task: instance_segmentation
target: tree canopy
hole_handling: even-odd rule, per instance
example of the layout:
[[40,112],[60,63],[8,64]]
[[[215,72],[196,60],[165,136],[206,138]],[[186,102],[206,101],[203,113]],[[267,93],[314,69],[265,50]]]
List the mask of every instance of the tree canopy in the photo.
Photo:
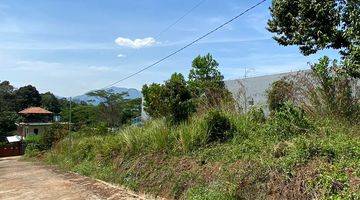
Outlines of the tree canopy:
[[197,56],[192,62],[192,67],[188,76],[189,78],[187,82],[181,73],[175,73],[163,84],[154,83],[150,85],[144,85],[142,90],[144,101],[144,110],[152,117],[165,117],[170,118],[173,122],[178,123],[186,120],[196,109],[201,110],[202,107],[211,107],[220,105],[221,101],[230,97],[230,93],[226,88],[223,80],[224,78],[218,69],[219,63],[212,57],[211,53],[204,56]]
[[192,69],[190,70],[189,77],[189,85],[196,96],[199,96],[205,93],[206,89],[211,88],[225,88],[225,86],[223,80],[224,78],[220,72],[218,68],[219,65],[217,61],[213,58],[211,54],[208,54],[204,56],[198,56],[193,60],[192,65]]
[[0,112],[5,111],[14,110],[15,104],[14,100],[15,96],[15,88],[11,85],[9,81],[4,81],[0,83]]
[[149,86],[145,85],[142,90],[144,98],[144,103],[145,111],[152,117],[165,117],[169,119],[172,123],[176,124],[182,121],[185,121],[195,109],[194,105],[193,105],[191,92],[187,83],[181,73],[174,73],[169,80],[168,80],[163,84],[158,84],[154,83]]
[[300,51],[305,55],[313,54],[320,50],[330,48],[339,50],[344,57],[344,68],[350,76],[357,78],[360,77],[360,15],[360,0],[329,0],[325,1],[321,0],[296,0],[273,0],[272,5],[270,9],[272,18],[268,22],[268,31],[275,33],[274,39],[280,44],[285,46],[290,45],[295,45],[299,46]]
[[15,93],[15,99],[17,107],[17,111],[20,111],[26,108],[33,106],[40,106],[41,104],[41,96],[37,89],[33,86],[29,85],[28,86],[20,87]]
[[16,128],[15,121],[16,123],[19,119],[19,117],[16,112],[10,111],[3,111],[5,112],[0,112],[0,141],[2,137],[5,136],[11,135],[11,132],[15,130],[16,130]]
[[49,92],[42,94],[41,95],[41,103],[42,107],[52,112],[57,114],[61,112],[61,107],[60,103],[58,99],[55,95]]
[[144,110],[152,117],[158,118],[159,117],[165,116],[168,112],[168,108],[165,102],[166,100],[167,95],[165,89],[162,84],[153,83],[149,85],[145,84],[142,89],[142,92],[144,100],[143,106],[144,104]]
[[167,100],[170,112],[169,114],[172,122],[174,123],[178,123],[187,119],[190,115],[195,109],[193,103],[191,99],[192,99],[191,93],[185,80],[182,74],[180,73],[174,73],[169,80],[165,82],[164,86],[166,91],[168,95],[168,100]]
[[129,95],[126,93],[116,93],[111,90],[99,90],[92,92],[88,93],[88,95],[93,96],[99,97],[102,101],[98,106],[99,112],[102,119],[101,121],[106,122],[107,125],[111,127],[119,127],[124,124],[128,123],[132,118],[140,115],[140,100],[129,100],[124,98]]

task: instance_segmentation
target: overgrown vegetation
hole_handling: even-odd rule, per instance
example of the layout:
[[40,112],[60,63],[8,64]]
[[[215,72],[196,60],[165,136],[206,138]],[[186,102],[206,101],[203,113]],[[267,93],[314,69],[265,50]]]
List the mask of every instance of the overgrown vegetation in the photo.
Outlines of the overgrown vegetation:
[[[359,101],[354,95],[350,84],[357,76],[357,59],[358,37],[352,33],[357,32],[358,24],[354,20],[359,13],[357,1],[280,1],[274,0],[271,9],[272,18],[269,22],[269,30],[277,34],[276,39],[282,45],[299,45],[302,52],[307,55],[325,48],[343,49],[344,61],[339,64],[325,57],[312,66],[312,71],[301,76],[292,77],[274,83],[268,93],[268,100],[271,112],[266,118],[263,109],[254,107],[246,114],[236,111],[232,101],[228,101],[228,92],[224,87],[222,74],[217,70],[218,64],[210,55],[196,57],[187,82],[181,74],[174,73],[170,79],[163,84],[152,84],[143,88],[146,110],[153,119],[138,127],[130,126],[116,132],[109,132],[105,126],[84,127],[60,140],[53,140],[52,149],[43,155],[44,162],[55,164],[64,169],[127,186],[131,189],[173,199],[360,199],[360,134]],[[38,153],[36,148],[31,148],[27,154],[32,156]]]
[[[43,160],[50,164],[55,164],[64,169],[127,186],[132,189],[172,199],[262,199],[266,198],[281,199],[311,199],[315,198],[338,199],[355,199],[360,197],[360,141],[360,123],[357,117],[347,116],[334,112],[324,115],[319,111],[308,112],[307,106],[298,102],[295,98],[292,102],[285,98],[273,98],[274,105],[278,105],[269,116],[265,117],[263,110],[255,107],[249,112],[245,114],[240,113],[226,105],[216,107],[210,110],[198,112],[190,116],[188,120],[182,120],[170,126],[166,118],[153,119],[140,127],[130,126],[114,133],[103,127],[86,127],[65,137],[43,155]],[[312,106],[316,103],[323,106],[326,96],[317,96],[321,101],[308,101]],[[31,147],[26,153],[30,156],[36,155],[40,150]],[[322,91],[325,85],[317,84],[313,90]],[[278,85],[274,84],[270,91],[278,91]],[[313,80],[319,80],[323,75],[313,76]],[[351,101],[351,106],[359,105],[357,101]],[[287,97],[289,94],[284,94],[279,97]],[[290,94],[295,91],[287,90]],[[280,96],[275,92],[274,96]]]
[[359,125],[352,125],[348,123],[335,121],[329,118],[319,119],[308,119],[297,109],[289,106],[285,110],[273,115],[264,123],[253,121],[248,116],[229,112],[212,112],[208,115],[193,116],[190,120],[175,127],[169,127],[164,120],[157,120],[151,121],[142,127],[129,127],[117,133],[109,134],[93,134],[95,129],[84,130],[67,137],[59,143],[49,152],[45,156],[46,162],[57,165],[64,169],[124,185],[132,189],[174,199],[237,199],[262,198],[272,196],[277,199],[302,196],[309,198],[321,197],[346,198],[354,198],[359,196],[360,186],[356,181],[360,176],[360,160]]
[[144,98],[144,110],[153,118],[159,118],[166,117],[173,125],[187,120],[190,116],[197,108],[197,111],[206,110],[220,106],[225,101],[230,101],[231,96],[229,92],[225,87],[223,77],[218,69],[219,64],[217,62],[210,54],[203,56],[199,56],[194,59],[192,63],[192,68],[189,73],[189,81],[185,80],[183,75],[179,73],[174,73],[169,80],[162,84],[158,84],[154,83],[150,85],[144,85],[142,91]]

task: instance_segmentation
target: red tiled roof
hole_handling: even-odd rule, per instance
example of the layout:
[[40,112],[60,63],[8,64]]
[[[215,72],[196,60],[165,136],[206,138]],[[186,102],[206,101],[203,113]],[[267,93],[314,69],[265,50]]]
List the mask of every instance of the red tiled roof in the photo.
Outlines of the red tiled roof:
[[25,109],[19,112],[19,114],[51,114],[53,113],[40,107],[31,107],[26,109]]

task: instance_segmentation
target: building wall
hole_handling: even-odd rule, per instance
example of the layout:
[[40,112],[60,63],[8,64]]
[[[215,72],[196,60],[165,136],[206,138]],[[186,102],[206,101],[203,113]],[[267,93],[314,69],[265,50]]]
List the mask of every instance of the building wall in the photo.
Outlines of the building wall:
[[24,137],[28,136],[29,135],[35,135],[35,129],[39,130],[38,131],[37,135],[38,134],[40,134],[44,132],[49,126],[47,126],[41,125],[43,126],[35,125],[24,125],[19,127],[18,126],[18,131],[19,135],[23,136]]
[[42,134],[41,133],[45,132],[45,131],[48,126],[36,126],[30,125],[32,126],[28,126],[28,131],[29,129],[28,135],[32,135],[35,134],[35,129],[39,130],[38,131],[37,135],[38,134]]
[[271,86],[272,83],[281,79],[287,76],[297,73],[298,72],[291,72],[289,73],[285,73],[270,75],[255,77],[225,81],[226,88],[231,92],[238,105],[243,112],[246,112],[253,106],[263,107],[265,114],[268,114],[269,112],[267,104],[267,91]]

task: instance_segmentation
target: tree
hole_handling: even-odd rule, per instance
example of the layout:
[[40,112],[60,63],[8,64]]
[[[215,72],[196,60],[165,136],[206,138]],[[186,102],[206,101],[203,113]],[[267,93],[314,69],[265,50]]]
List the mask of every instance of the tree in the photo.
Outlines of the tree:
[[160,84],[154,83],[150,85],[149,86],[145,84],[142,89],[142,92],[144,101],[143,106],[144,104],[144,109],[147,113],[150,116],[156,118],[166,116],[168,112],[168,107],[166,102],[167,94],[166,94],[164,86]]
[[141,115],[141,104],[142,100],[141,98],[137,98],[135,99],[130,99],[125,101],[125,104],[123,112],[123,119],[124,119],[122,123],[124,124],[129,122],[129,120],[135,117],[137,117]]
[[125,93],[114,93],[113,90],[99,90],[97,91],[88,93],[88,95],[93,96],[100,97],[103,101],[98,105],[100,114],[106,122],[108,126],[114,127],[118,127],[122,125],[126,122],[129,121],[129,117],[125,117],[124,113],[126,106],[127,101],[123,98],[129,94]]
[[174,73],[169,80],[168,80],[163,84],[156,84],[154,83],[149,86],[145,85],[144,86],[142,91],[144,99],[144,103],[145,111],[152,117],[158,118],[159,117],[165,117],[169,119],[172,123],[176,124],[187,119],[194,110],[195,110],[190,89],[182,74],[178,73]]
[[199,96],[205,93],[206,89],[213,88],[219,88],[224,89],[225,87],[224,80],[223,82],[224,77],[223,77],[218,69],[219,64],[218,63],[212,56],[211,54],[207,54],[206,56],[200,56],[200,55],[193,60],[192,65],[192,69],[190,70],[189,77],[189,84],[191,88],[196,96]]
[[0,112],[0,136],[2,137],[7,136],[12,134],[10,133],[16,130],[16,124],[15,124],[19,119],[19,117],[16,112],[10,111],[2,111],[4,112]]
[[9,81],[4,81],[0,83],[0,112],[14,110],[15,105],[14,102],[15,97],[14,93],[15,89],[14,88],[10,83]]
[[360,0],[330,0],[326,1],[320,0],[315,0],[311,1],[305,0],[300,0],[296,1],[290,0],[273,0],[272,5],[270,9],[272,17],[268,22],[268,30],[276,34],[274,38],[278,43],[285,46],[290,45],[295,45],[299,46],[301,52],[305,55],[313,54],[320,50],[329,48],[338,49],[344,57],[345,63],[344,68],[351,77],[360,78],[360,23],[358,22],[360,18]]
[[49,92],[42,94],[41,95],[41,103],[42,107],[52,112],[57,114],[61,112],[61,106],[59,101],[55,96],[55,95]]
[[169,110],[170,111],[169,116],[171,121],[176,124],[181,122],[187,120],[191,113],[195,111],[195,108],[193,104],[192,99],[191,93],[183,76],[181,73],[175,73],[171,76],[170,80],[166,81],[164,85],[165,90],[167,93],[167,99]]
[[291,101],[292,103],[293,99],[294,93],[292,84],[284,80],[281,80],[273,82],[271,87],[267,92],[268,101],[269,109],[272,111],[277,111],[281,109],[285,104],[286,102]]
[[312,66],[312,70],[315,77],[316,77],[317,83],[315,88],[316,90],[312,92],[311,96],[312,98],[310,99],[317,109],[318,112],[322,114],[332,114],[336,116],[351,118],[352,116],[356,116],[358,114],[356,108],[356,101],[352,93],[352,89],[351,84],[349,79],[340,72],[340,67],[335,59],[332,63],[329,58],[325,56]]
[[16,103],[17,111],[19,111],[32,106],[40,106],[41,104],[41,97],[39,93],[36,88],[30,85],[19,88],[15,93],[15,99]]
[[[79,105],[74,103],[72,106],[71,115],[71,120],[75,125],[75,129],[78,128],[82,127],[84,125],[94,125],[100,122],[102,118],[99,114],[99,110],[98,106],[90,105]],[[69,107],[63,109],[60,113],[61,117],[63,121],[69,121]]]
[[[217,106],[221,104],[223,100],[229,100],[231,96],[229,91],[226,89],[225,84],[223,80],[224,78],[218,69],[219,63],[210,55],[212,54],[208,54],[204,56],[199,56],[194,59],[192,63],[192,68],[189,74],[189,87],[192,92],[193,96],[198,99],[198,109],[200,105],[207,108]],[[199,103],[201,101],[203,103]]]

